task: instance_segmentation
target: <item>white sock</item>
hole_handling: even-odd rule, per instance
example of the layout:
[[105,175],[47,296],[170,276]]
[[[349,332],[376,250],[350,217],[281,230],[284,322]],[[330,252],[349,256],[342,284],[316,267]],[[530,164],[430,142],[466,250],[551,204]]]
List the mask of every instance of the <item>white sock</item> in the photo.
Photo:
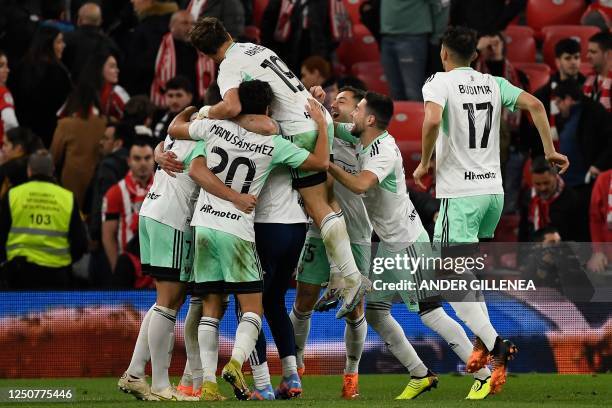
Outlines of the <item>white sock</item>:
[[358,282],[359,274],[350,246],[350,239],[348,235],[342,212],[338,213],[333,212],[325,216],[320,225],[321,237],[324,243],[328,256],[338,268],[342,276],[353,285]]
[[289,355],[281,359],[282,371],[282,376],[285,377],[289,377],[294,374],[297,374],[297,369],[296,356]]
[[489,319],[488,309],[485,302],[478,302],[483,312],[487,319]]
[[154,304],[146,313],[141,324],[139,332],[129,367],[128,366],[127,372],[130,376],[141,378],[145,378],[145,367],[150,358],[150,354],[148,342],[148,330],[153,309],[156,305]]
[[390,313],[391,304],[386,302],[375,302],[367,304],[366,311],[366,319],[368,323],[379,335],[386,344],[391,352],[410,373],[414,377],[424,377],[427,373],[427,369],[422,362],[415,350],[406,337],[402,328]]
[[347,374],[357,373],[359,364],[367,334],[367,323],[365,319],[365,315],[362,314],[361,316],[354,320],[345,317],[345,323],[346,321],[344,336],[346,352],[346,360],[344,373]]
[[244,362],[254,349],[262,323],[261,317],[257,314],[252,312],[247,312],[242,315],[236,332],[234,346],[232,352],[231,358],[236,361],[237,361],[241,366]]
[[271,385],[270,375],[268,366],[267,361],[262,364],[257,365],[251,364],[252,373],[254,381],[255,388],[260,390],[264,388],[268,385]]
[[488,318],[485,314],[480,304],[482,302],[450,302],[457,315],[475,335],[481,339],[489,351],[492,351],[498,334],[491,324]]
[[[440,307],[421,315],[421,320],[425,325],[438,334],[448,343],[451,348],[464,363],[467,363],[473,349],[472,345],[462,327],[446,313],[442,307]],[[473,374],[475,378],[484,380],[492,374],[487,366]]]
[[296,310],[294,305],[289,316],[293,326],[295,338],[296,350],[296,361],[297,367],[301,368],[304,367],[304,353],[305,347],[309,334],[311,322],[312,311],[308,312],[301,312]]
[[[202,315],[202,299],[191,297],[189,304],[189,308],[186,316],[184,330],[185,347],[187,356],[187,361],[184,375],[185,381],[191,379],[191,383],[187,384],[181,378],[181,384],[186,385],[192,385],[195,390],[199,389],[202,384],[202,379],[203,375],[202,368],[202,362],[200,356],[200,350],[198,342],[198,334],[200,319]],[[188,378],[185,378],[185,374],[188,374]],[[187,373],[188,368],[189,372]]]
[[219,328],[219,319],[204,316],[200,319],[200,323],[198,329],[198,336],[203,373],[203,381],[212,382],[216,382],[216,373],[218,362]]
[[177,311],[161,306],[155,306],[149,323],[148,338],[149,347],[151,354],[152,380],[152,390],[160,391],[170,386],[168,374],[168,370],[170,363],[171,349],[172,351],[174,340],[174,330]]

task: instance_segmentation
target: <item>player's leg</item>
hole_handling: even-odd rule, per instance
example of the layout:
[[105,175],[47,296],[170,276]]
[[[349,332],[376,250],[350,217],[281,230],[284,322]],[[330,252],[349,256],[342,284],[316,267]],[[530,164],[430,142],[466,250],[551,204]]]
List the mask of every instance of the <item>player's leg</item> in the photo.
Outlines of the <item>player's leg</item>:
[[184,329],[184,336],[187,359],[183,375],[177,389],[187,395],[191,395],[200,396],[203,376],[202,369],[202,364],[200,356],[200,350],[198,340],[198,331],[200,320],[202,316],[202,300],[198,297],[192,295],[189,302],[189,306],[185,320]]

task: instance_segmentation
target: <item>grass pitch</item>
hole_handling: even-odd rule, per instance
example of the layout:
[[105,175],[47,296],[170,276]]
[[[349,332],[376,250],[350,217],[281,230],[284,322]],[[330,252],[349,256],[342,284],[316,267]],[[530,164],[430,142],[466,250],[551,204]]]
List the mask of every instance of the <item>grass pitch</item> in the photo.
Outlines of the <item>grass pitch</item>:
[[[290,401],[252,402],[243,402],[233,399],[223,402],[191,402],[187,403],[165,402],[140,402],[116,389],[117,378],[24,379],[14,380],[4,379],[0,380],[0,388],[5,396],[7,388],[35,389],[48,388],[73,388],[76,392],[76,400],[72,402],[0,402],[0,407],[31,407],[35,408],[68,406],[101,408],[106,407],[133,407],[149,405],[156,408],[179,406],[184,407],[200,407],[217,405],[221,407],[230,407],[257,404],[300,407],[382,407],[389,408],[413,406],[418,407],[465,407],[479,405],[502,407],[596,407],[600,408],[612,404],[612,374],[592,375],[522,374],[510,376],[502,394],[489,397],[483,401],[468,401],[464,400],[473,381],[471,377],[454,375],[441,375],[438,388],[424,394],[414,401],[395,401],[394,397],[400,394],[408,380],[408,376],[400,375],[360,375],[360,399],[355,401],[345,401],[339,398],[342,385],[342,376],[305,376],[303,380],[304,392],[302,398]],[[228,397],[233,396],[230,387],[220,379],[221,391]],[[278,384],[278,378],[274,378],[272,384]]]

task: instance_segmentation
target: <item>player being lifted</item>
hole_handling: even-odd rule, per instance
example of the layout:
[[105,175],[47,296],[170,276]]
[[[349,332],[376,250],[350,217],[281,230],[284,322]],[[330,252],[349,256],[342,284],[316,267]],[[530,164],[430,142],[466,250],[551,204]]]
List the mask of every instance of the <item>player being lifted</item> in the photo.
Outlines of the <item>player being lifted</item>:
[[[230,362],[223,368],[223,378],[231,384],[238,399],[247,399],[251,395],[242,373],[242,365],[253,349],[261,329],[262,301],[262,272],[255,248],[254,215],[238,211],[223,195],[217,196],[214,192],[201,190],[192,223],[196,228],[195,236],[196,248],[194,266],[195,281],[194,294],[202,296],[204,305],[199,337],[200,347],[205,347],[210,338],[202,328],[202,324],[218,326],[224,295],[230,293],[236,294],[242,314],[236,333],[235,341]],[[232,121],[207,119],[188,122],[189,114],[196,110],[187,110],[175,118],[168,131],[171,135],[183,138],[187,135],[194,139],[205,140],[208,166],[225,184],[237,192],[247,193],[258,196],[270,172],[277,166],[285,165],[305,171],[326,171],[329,163],[328,137],[322,107],[312,99],[306,110],[321,129],[312,154],[279,136],[270,137],[248,132]],[[273,95],[269,84],[256,80],[240,83],[238,90],[243,113],[268,114]],[[216,354],[201,352],[203,367],[216,367]],[[191,174],[196,178],[197,168],[192,166]]]
[[[475,31],[462,27],[450,27],[442,38],[441,57],[445,72],[435,74],[427,80],[423,88],[423,97],[425,104],[425,116],[423,125],[421,162],[413,174],[417,184],[423,187],[421,179],[427,174],[435,144],[436,152],[436,197],[442,200],[439,216],[435,224],[434,242],[441,243],[443,249],[452,245],[475,244],[481,239],[492,238],[501,215],[503,204],[503,194],[500,160],[499,132],[502,107],[528,110],[541,137],[546,158],[565,172],[569,164],[568,159],[555,151],[545,110],[540,101],[528,93],[510,84],[506,79],[480,73],[470,68],[470,64],[476,57],[477,36]],[[457,315],[477,337],[472,354],[467,364],[467,372],[474,372],[482,368],[490,361],[493,367],[491,393],[499,392],[506,379],[506,368],[508,360],[513,358],[518,349],[510,342],[502,339],[490,323],[485,303],[477,301],[450,302]]]
[[[232,118],[241,112],[241,105],[237,90],[240,83],[247,80],[258,79],[269,83],[274,93],[271,115],[280,125],[283,135],[298,146],[313,152],[317,133],[322,131],[303,109],[310,95],[298,79],[279,58],[274,52],[262,46],[250,43],[235,43],[218,19],[207,17],[198,20],[190,34],[191,43],[199,50],[220,64],[218,79],[223,101],[213,106],[204,106],[200,111],[199,116],[220,119]],[[333,198],[332,180],[328,180],[327,172],[318,172],[298,170],[293,172],[293,185],[300,193],[304,201],[307,212],[321,231],[321,235],[330,259],[337,267],[343,279],[340,285],[344,287],[342,291],[343,304],[336,317],[342,317],[352,310],[371,286],[369,280],[360,274],[351,252],[350,242],[345,222],[339,207]],[[326,111],[330,149],[333,139],[332,119]]]

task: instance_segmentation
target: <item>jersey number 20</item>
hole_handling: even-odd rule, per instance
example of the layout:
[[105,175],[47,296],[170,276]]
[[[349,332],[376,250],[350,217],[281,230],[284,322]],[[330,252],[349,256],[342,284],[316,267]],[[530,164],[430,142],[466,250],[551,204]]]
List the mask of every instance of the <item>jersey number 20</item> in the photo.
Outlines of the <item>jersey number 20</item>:
[[[256,166],[253,161],[245,157],[236,157],[229,165],[229,167],[224,184],[231,188],[236,172],[239,166],[243,165],[247,167],[247,174],[246,176],[240,192],[243,194],[247,194],[254,179],[256,172]],[[212,148],[211,152],[221,156],[221,161],[218,165],[211,169],[210,169],[212,173],[217,174],[223,172],[228,165],[229,159],[228,153],[222,148],[218,146]]]
[[487,148],[489,136],[492,123],[493,105],[489,102],[484,103],[476,103],[478,104],[467,103],[463,104],[463,109],[467,111],[468,115],[469,127],[469,149],[476,149],[476,140],[475,117],[475,112],[474,107],[478,110],[487,110],[487,116],[482,138],[480,144],[480,148]]

